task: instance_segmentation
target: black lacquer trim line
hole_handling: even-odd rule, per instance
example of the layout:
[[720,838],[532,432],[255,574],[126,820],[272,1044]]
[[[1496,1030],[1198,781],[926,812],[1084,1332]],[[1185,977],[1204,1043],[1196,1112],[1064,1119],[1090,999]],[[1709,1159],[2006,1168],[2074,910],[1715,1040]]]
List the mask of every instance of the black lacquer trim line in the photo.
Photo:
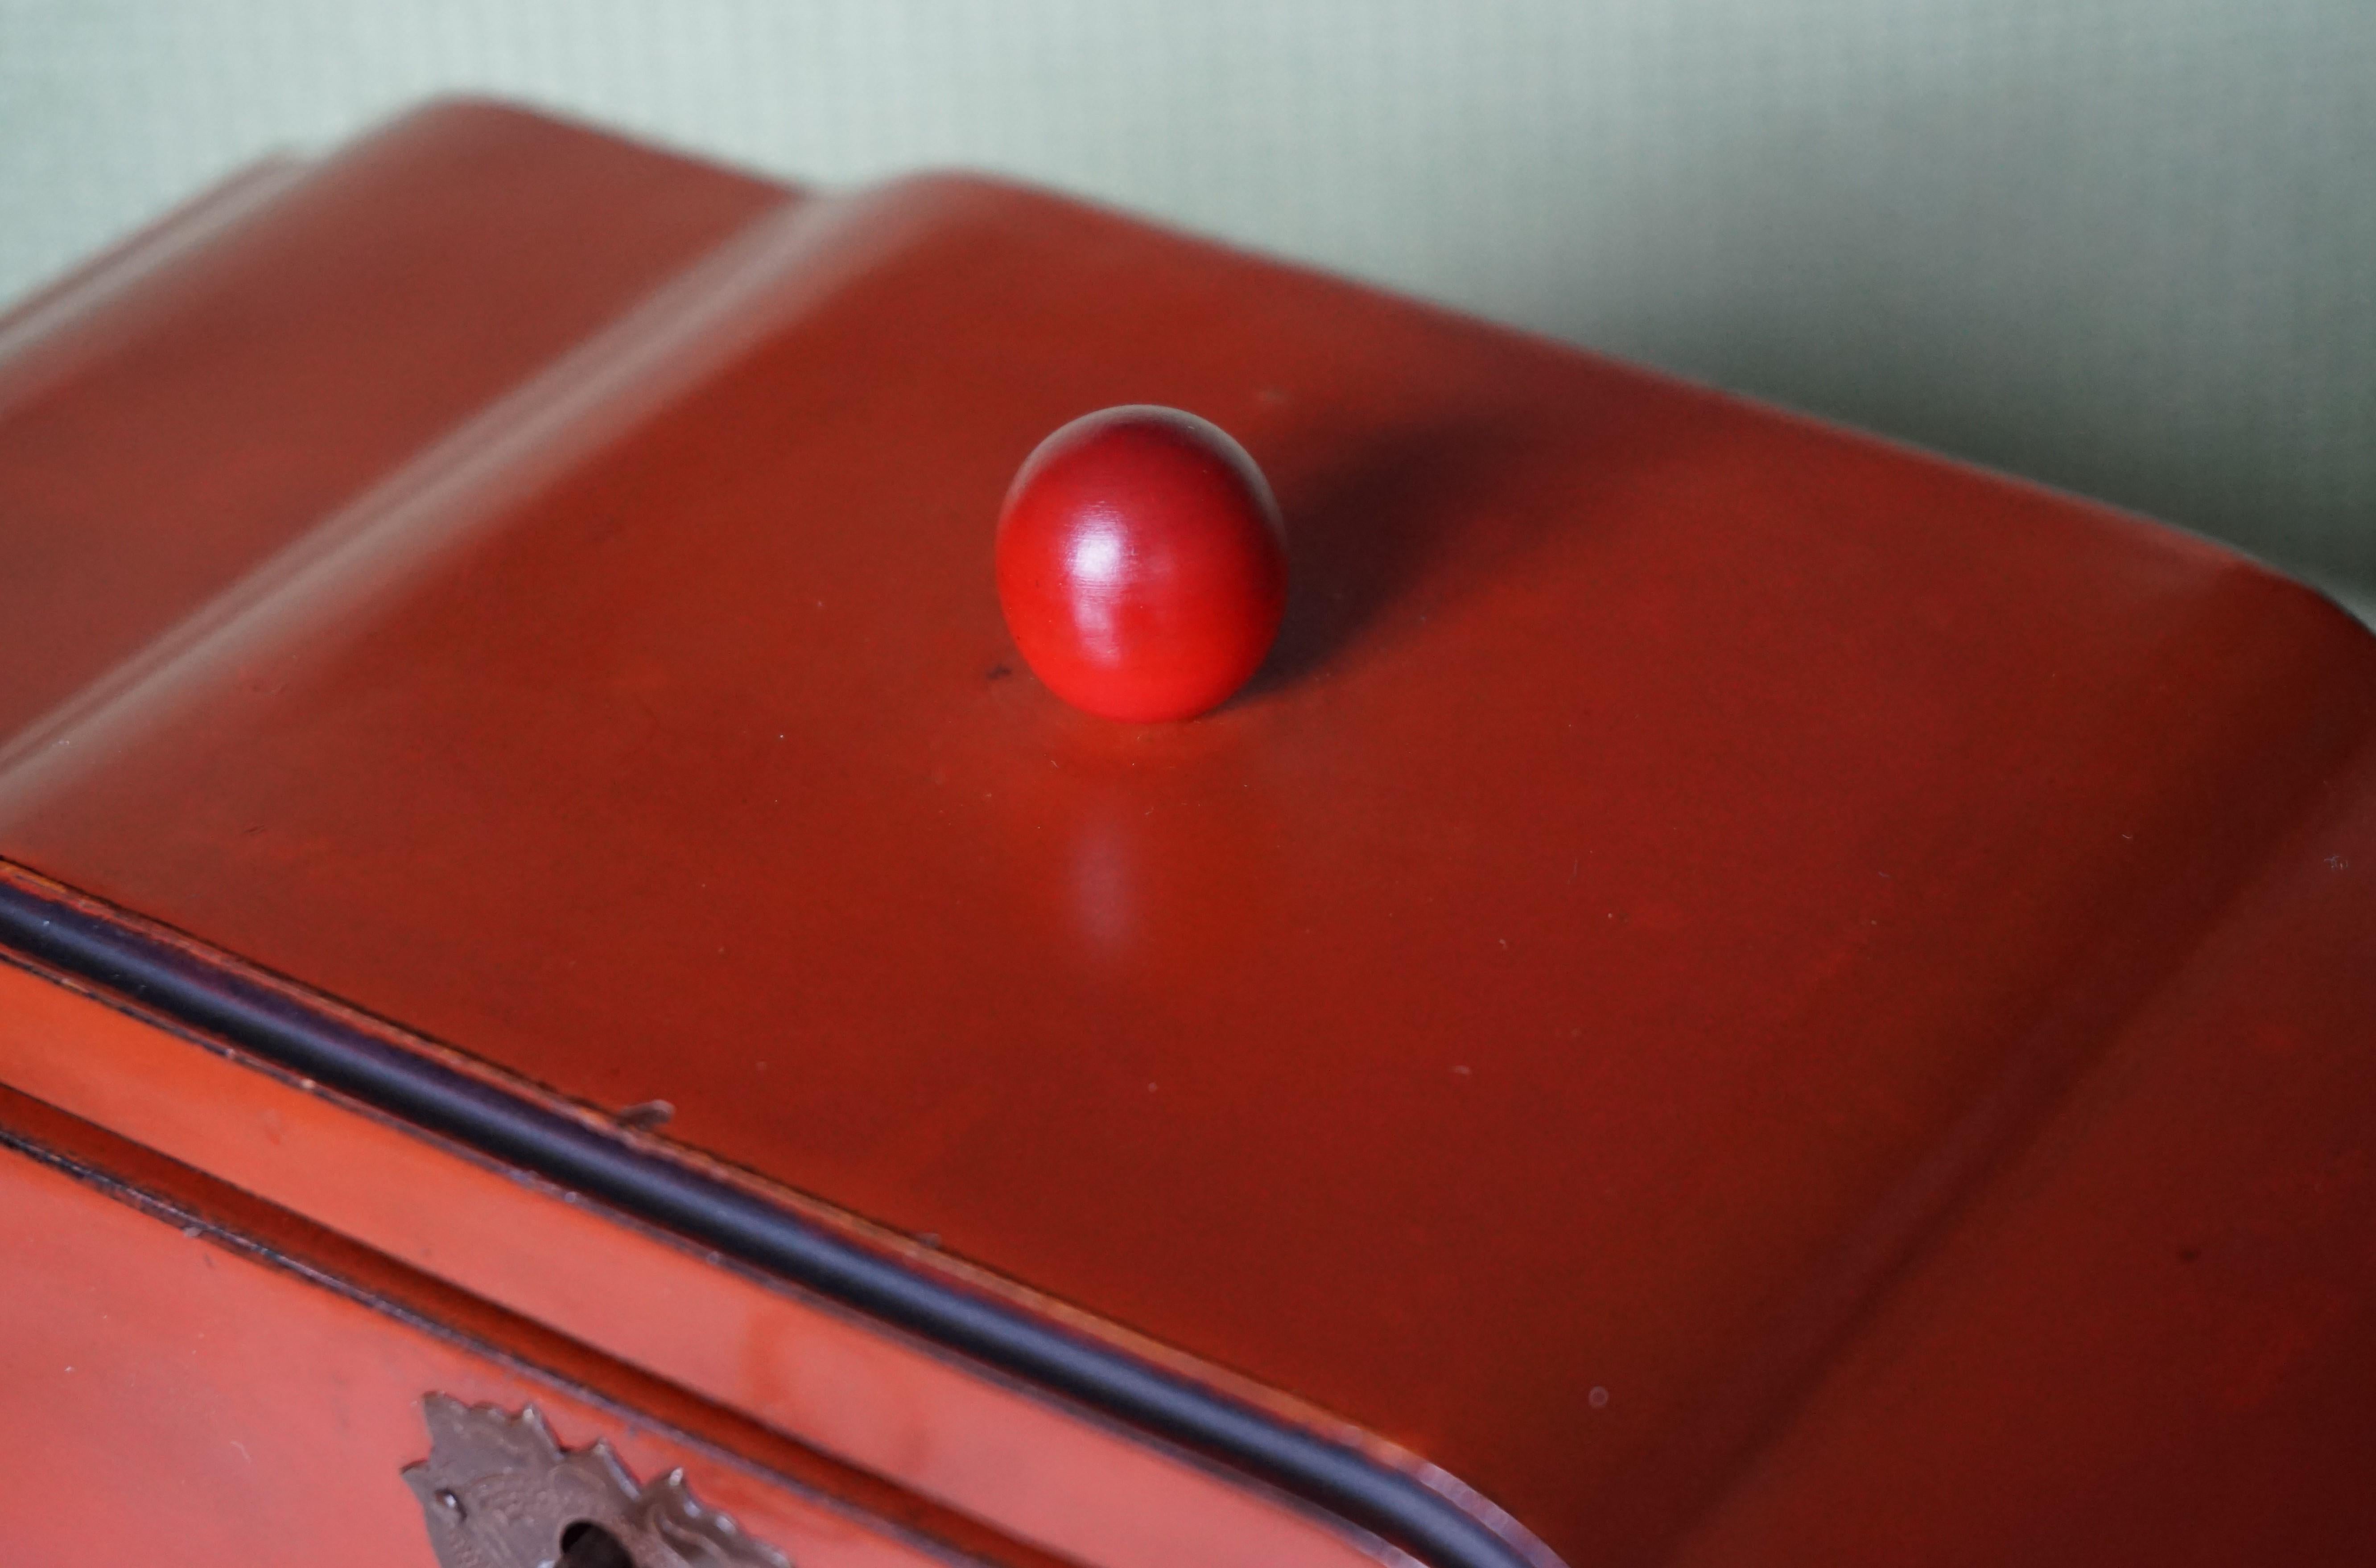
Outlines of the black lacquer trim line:
[[0,943],[54,968],[90,980],[285,1068],[1019,1378],[1315,1503],[1441,1568],[1532,1568],[1522,1554],[1445,1497],[1349,1448],[1281,1424],[1254,1409],[1011,1308],[921,1275],[731,1184],[643,1150],[372,1034],[128,926],[0,882]]

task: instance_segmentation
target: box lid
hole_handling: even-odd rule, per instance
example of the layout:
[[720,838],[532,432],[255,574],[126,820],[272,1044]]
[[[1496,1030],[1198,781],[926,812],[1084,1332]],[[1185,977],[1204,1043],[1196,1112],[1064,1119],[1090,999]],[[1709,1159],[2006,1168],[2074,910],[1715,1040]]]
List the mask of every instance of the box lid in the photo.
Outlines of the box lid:
[[[2330,868],[2370,835],[2376,645],[2332,606],[2217,549],[2108,510],[1039,194],[954,177],[810,198],[506,111],[442,107],[253,202],[169,268],[40,318],[0,363],[0,855],[600,1108],[667,1100],[671,1137],[1022,1285],[1079,1328],[1309,1403],[1423,1458],[1571,1561],[1639,1558],[1708,1530],[1926,1265],[2010,1190],[2069,1220],[2081,1199],[2032,1170],[2107,1071],[2178,1072],[2172,988],[2203,982],[2287,1039],[2338,1122],[2163,1174],[2181,1215],[2260,1177],[2259,1220],[2353,1233],[2283,1181],[2376,1125],[2376,1081],[2348,1043],[2376,1013],[2366,861]],[[1140,729],[1069,712],[1023,670],[1002,628],[988,563],[997,500],[1022,456],[1067,418],[1121,401],[1179,405],[1230,429],[1268,472],[1288,520],[1294,588],[1280,648],[1251,691],[1201,721]],[[2342,1305],[2302,1329],[2301,1364],[2370,1372],[2343,1348],[2371,1301],[2364,1246],[2304,1277]],[[2220,944],[2308,954],[2310,996],[2195,978]],[[2154,1365],[2192,1365],[2192,1321],[2160,1292],[2130,1315]],[[1996,1331],[2049,1331],[2073,1309],[2050,1274]],[[2310,876],[2324,903],[2253,892]],[[2080,1421],[2115,1456],[2131,1427]]]

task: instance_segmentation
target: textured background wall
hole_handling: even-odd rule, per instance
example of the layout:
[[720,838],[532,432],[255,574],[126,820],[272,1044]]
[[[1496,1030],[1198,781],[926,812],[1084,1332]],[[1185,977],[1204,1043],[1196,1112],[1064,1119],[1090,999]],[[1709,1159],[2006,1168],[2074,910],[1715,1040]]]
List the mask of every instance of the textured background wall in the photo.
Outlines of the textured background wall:
[[0,296],[15,294],[266,148],[327,145],[419,95],[461,89],[499,91],[787,175],[840,183],[923,165],[968,165],[1017,173],[2110,499],[2225,537],[2353,595],[2376,593],[2376,3],[2337,0],[1579,0],[1552,5],[1342,0],[1012,0],[1005,5],[617,0],[0,0]]

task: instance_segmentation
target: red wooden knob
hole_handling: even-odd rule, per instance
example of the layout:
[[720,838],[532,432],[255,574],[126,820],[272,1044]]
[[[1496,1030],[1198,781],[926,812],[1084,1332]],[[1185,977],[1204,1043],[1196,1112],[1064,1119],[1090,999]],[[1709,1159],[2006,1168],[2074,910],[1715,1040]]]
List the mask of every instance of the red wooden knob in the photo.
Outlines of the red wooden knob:
[[1283,526],[1268,486],[1242,447],[1212,423],[1178,409],[1127,405],[1084,416],[1051,434],[1027,459],[1006,495],[997,531],[994,565],[1004,619],[1025,659],[1047,687],[1077,707],[1111,719],[1141,722],[1190,718],[1216,707],[1239,689],[1261,664],[1275,638],[1284,609],[1287,572]]

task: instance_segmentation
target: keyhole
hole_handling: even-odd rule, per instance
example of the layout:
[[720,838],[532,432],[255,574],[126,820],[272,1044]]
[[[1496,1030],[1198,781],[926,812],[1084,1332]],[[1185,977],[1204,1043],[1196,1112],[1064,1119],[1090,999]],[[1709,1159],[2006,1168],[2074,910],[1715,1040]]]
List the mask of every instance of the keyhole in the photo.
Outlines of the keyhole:
[[593,1520],[578,1520],[565,1526],[560,1537],[562,1555],[555,1568],[637,1568],[632,1557],[618,1538]]

